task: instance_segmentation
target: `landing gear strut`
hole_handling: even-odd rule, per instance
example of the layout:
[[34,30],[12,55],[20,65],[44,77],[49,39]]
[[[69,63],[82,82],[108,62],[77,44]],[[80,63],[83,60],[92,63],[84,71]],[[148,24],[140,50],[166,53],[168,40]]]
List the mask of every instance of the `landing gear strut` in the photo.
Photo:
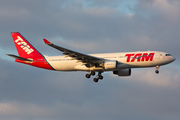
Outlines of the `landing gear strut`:
[[159,69],[158,71],[159,67],[160,66],[156,66],[156,70],[155,73],[158,74],[159,74]]

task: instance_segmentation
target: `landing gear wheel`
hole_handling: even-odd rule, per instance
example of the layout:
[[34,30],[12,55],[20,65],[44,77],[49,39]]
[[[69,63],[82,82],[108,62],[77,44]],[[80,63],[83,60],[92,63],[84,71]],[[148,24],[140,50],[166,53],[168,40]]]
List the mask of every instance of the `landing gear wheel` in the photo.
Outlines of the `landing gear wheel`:
[[86,78],[90,78],[91,75],[87,74],[86,73]]
[[159,70],[156,70],[155,73],[158,74],[159,72]]
[[94,82],[98,82],[98,79],[96,78],[94,78]]
[[98,79],[102,80],[103,78],[104,77],[100,75],[99,74]]
[[94,71],[93,71],[91,71],[91,75],[93,75],[94,77],[95,73]]

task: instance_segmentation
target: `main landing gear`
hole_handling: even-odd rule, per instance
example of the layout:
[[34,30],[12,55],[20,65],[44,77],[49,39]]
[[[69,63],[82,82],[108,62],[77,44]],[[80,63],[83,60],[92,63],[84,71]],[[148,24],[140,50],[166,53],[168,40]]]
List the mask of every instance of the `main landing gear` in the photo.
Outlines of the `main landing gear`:
[[158,71],[159,67],[160,66],[156,66],[156,68],[155,73],[158,74],[159,74],[159,69]]
[[92,74],[94,77],[95,73],[94,71],[91,71],[90,74],[86,74],[86,78],[90,78]]
[[[93,79],[94,82],[98,82],[100,78],[101,81],[103,78],[102,74],[101,76],[102,72],[98,72],[98,73],[97,77]],[[91,71],[90,74],[86,74],[86,76],[85,74],[86,78],[90,78],[92,74],[94,77],[95,73],[94,71]]]

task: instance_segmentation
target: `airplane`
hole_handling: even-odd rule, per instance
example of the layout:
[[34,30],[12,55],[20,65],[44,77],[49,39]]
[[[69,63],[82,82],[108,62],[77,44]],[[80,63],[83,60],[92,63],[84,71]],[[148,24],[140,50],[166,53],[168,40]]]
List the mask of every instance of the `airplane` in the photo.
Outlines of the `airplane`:
[[45,43],[46,44],[60,51],[65,55],[61,56],[47,56],[42,54],[35,49],[19,32],[12,32],[11,34],[18,52],[19,56],[10,54],[6,54],[9,56],[15,58],[15,62],[17,62],[33,66],[50,70],[61,71],[83,71],[88,72],[85,76],[86,78],[90,78],[90,77],[95,75],[96,71],[97,72],[97,76],[93,79],[95,83],[96,82],[103,79],[102,72],[112,71],[114,75],[121,76],[130,76],[131,74],[131,69],[134,68],[156,67],[155,73],[158,74],[159,72],[159,68],[160,66],[168,64],[176,60],[172,56],[172,55],[164,52],[154,51],[148,51],[126,52],[113,53],[93,54],[85,54],[81,53],[68,49],[55,45],[47,40],[43,39]]

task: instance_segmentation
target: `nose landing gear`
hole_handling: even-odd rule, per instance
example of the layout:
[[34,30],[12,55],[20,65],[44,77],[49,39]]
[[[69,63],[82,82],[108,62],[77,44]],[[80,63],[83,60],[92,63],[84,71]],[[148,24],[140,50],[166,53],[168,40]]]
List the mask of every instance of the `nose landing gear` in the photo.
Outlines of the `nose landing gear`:
[[158,74],[159,74],[159,70],[156,70],[155,73]]
[[160,66],[156,66],[156,68],[155,73],[158,74],[159,74],[159,69],[158,71],[159,67]]

